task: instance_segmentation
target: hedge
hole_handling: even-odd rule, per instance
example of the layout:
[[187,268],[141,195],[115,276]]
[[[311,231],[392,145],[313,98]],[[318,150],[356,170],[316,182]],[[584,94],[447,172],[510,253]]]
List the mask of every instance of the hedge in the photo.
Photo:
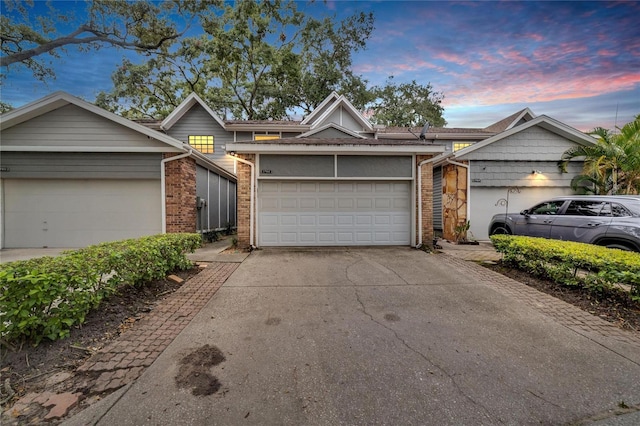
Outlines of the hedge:
[[183,270],[192,267],[192,263],[184,256],[188,252],[192,252],[202,244],[202,236],[195,234],[168,234],[104,243],[77,250],[67,251],[57,257],[44,257],[0,264],[0,340],[5,343],[27,339],[37,345],[43,338],[55,340],[68,336],[72,326],[83,323],[88,312],[99,304],[105,297],[115,293],[121,285],[137,285],[151,280],[164,278],[168,272],[178,269]]
[[640,301],[640,253],[608,248],[589,244],[530,237],[506,235],[495,235],[490,238],[497,251],[503,253],[503,262],[538,276],[551,279],[557,283],[565,285],[580,285],[597,292],[613,288],[620,284],[630,287],[630,297],[636,301]]

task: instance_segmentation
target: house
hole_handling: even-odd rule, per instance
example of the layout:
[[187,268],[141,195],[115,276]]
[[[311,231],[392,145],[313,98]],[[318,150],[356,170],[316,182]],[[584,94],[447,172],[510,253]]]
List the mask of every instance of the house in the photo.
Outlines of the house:
[[237,225],[239,246],[263,246],[431,245],[435,234],[453,240],[455,227],[469,220],[474,237],[487,239],[486,225],[493,214],[508,209],[521,209],[541,199],[570,192],[569,181],[581,169],[581,162],[571,163],[569,174],[560,174],[555,166],[563,151],[576,144],[592,144],[595,140],[560,122],[525,109],[485,128],[401,128],[374,126],[344,97],[333,92],[303,120],[224,120],[194,93],[190,95],[164,120],[129,121],[64,93],[57,93],[1,116],[1,238],[3,247],[69,247],[160,232],[205,231]]
[[496,134],[458,150],[453,150],[432,159],[435,187],[443,190],[436,190],[434,197],[434,227],[445,239],[454,240],[456,227],[469,221],[471,236],[479,240],[487,240],[489,236],[488,226],[493,214],[523,210],[544,199],[573,193],[570,187],[571,179],[582,172],[582,163],[581,159],[574,159],[568,166],[568,173],[560,173],[557,164],[563,152],[576,145],[588,145],[596,143],[595,139],[552,118],[544,115],[536,117],[528,108],[484,129]]
[[343,96],[333,94],[299,124],[310,128],[294,138],[238,141],[226,144],[227,151],[238,159],[238,240],[240,244],[259,247],[272,246],[318,246],[395,245],[414,246],[433,242],[432,205],[433,191],[430,164],[421,168],[425,161],[445,152],[444,145],[421,139],[408,132],[393,138],[378,138],[377,129]]
[[95,243],[167,232],[194,232],[226,227],[230,223],[235,225],[236,176],[181,140],[118,116],[63,92],[58,92],[2,115],[0,119],[1,140],[0,145],[0,248],[36,247],[77,247]]

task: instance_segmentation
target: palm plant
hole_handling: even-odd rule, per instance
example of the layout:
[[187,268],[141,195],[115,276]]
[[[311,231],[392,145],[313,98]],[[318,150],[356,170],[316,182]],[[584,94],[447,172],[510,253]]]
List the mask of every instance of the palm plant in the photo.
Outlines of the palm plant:
[[597,137],[597,143],[593,145],[572,147],[564,152],[558,165],[561,171],[566,173],[569,161],[578,157],[584,157],[584,164],[583,173],[573,178],[571,184],[573,191],[603,195],[608,194],[640,194],[640,115],[631,122],[619,129],[620,133],[614,134],[606,129],[599,127],[588,133]]

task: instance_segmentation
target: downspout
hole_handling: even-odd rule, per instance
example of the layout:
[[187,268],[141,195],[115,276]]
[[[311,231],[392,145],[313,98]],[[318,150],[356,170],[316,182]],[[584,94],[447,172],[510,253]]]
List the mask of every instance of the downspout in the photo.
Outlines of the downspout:
[[165,164],[168,162],[178,160],[192,155],[194,149],[190,148],[188,152],[161,160],[161,204],[162,226],[162,234],[166,234],[166,181]]
[[467,198],[466,202],[467,206],[466,211],[466,220],[469,221],[470,219],[470,189],[471,183],[470,166],[469,164],[465,164],[453,161],[447,158],[447,160],[446,158],[447,163],[465,168],[467,171]]
[[250,237],[249,244],[251,248],[255,248],[254,241],[254,201],[255,179],[255,171],[254,164],[247,160],[234,156],[235,160],[250,166],[251,170],[250,196]]
[[429,163],[433,162],[437,157],[431,157],[433,158],[426,159],[418,163],[418,208],[418,243],[415,248],[421,248],[423,244],[422,237],[423,232],[422,231],[422,191],[421,170],[422,166]]

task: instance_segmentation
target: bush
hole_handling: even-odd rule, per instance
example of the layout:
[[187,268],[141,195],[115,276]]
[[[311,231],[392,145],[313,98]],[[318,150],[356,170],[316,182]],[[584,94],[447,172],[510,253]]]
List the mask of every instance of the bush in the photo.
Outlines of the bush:
[[99,244],[78,250],[68,251],[57,257],[45,257],[23,261],[12,262],[0,265],[0,339],[6,343],[23,339],[30,340],[37,344],[44,338],[54,340],[67,337],[72,326],[83,323],[88,312],[99,304],[102,299],[116,292],[121,285],[138,285],[145,282],[165,277],[168,272],[178,269],[189,269],[193,264],[184,256],[188,252],[192,252],[201,245],[202,239],[199,234],[165,234],[134,239]]
[[618,284],[630,286],[630,297],[636,301],[640,301],[640,254],[583,243],[520,236],[502,235],[493,235],[491,239],[497,251],[503,253],[503,261],[510,265],[541,277],[548,278],[560,284],[567,285],[580,285],[597,292],[612,288]]

